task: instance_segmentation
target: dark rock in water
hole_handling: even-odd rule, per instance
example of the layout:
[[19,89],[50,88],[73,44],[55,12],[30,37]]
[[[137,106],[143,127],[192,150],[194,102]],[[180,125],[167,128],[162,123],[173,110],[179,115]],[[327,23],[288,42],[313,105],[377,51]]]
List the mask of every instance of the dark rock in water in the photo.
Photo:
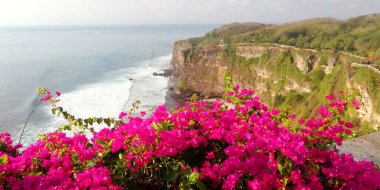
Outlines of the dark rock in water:
[[169,90],[172,91],[174,90],[174,87],[170,87]]
[[154,76],[161,76],[168,77],[172,75],[172,74],[170,69],[166,69],[168,70],[164,70],[162,73],[158,73],[154,72],[153,75]]
[[132,81],[134,79],[131,78],[128,80]]

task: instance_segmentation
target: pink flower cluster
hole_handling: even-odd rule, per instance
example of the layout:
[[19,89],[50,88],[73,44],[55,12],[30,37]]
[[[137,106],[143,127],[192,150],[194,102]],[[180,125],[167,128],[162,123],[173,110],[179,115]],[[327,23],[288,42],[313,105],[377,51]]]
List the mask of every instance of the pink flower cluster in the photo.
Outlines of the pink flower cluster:
[[[13,156],[9,155],[6,164],[0,165],[0,180],[5,188],[20,189],[74,189],[78,187],[81,189],[92,187],[98,189],[107,189],[111,185],[111,179],[110,172],[106,169],[100,166],[94,166],[90,168],[87,165],[92,162],[95,154],[94,150],[89,147],[88,139],[83,135],[76,135],[73,137],[67,137],[65,133],[58,133],[56,132],[47,134],[37,142],[28,147],[24,151],[21,155]],[[117,189],[117,186],[111,186]],[[0,138],[0,143],[3,141]]]
[[[68,137],[63,133],[57,132],[47,134],[34,144],[28,147],[21,153],[10,155],[9,150],[16,150],[20,147],[13,147],[9,134],[0,134],[1,155],[8,154],[7,162],[0,166],[0,183],[4,188],[23,189],[114,189],[128,188],[131,184],[147,188],[180,188],[186,186],[205,186],[212,189],[369,189],[380,189],[380,174],[372,162],[362,161],[356,163],[351,155],[341,154],[334,148],[335,144],[341,144],[343,136],[350,133],[353,126],[350,122],[336,120],[337,115],[343,114],[348,104],[332,94],[326,98],[331,101],[329,105],[324,105],[319,108],[316,116],[306,121],[302,117],[299,121],[301,130],[298,134],[292,132],[277,118],[281,116],[281,110],[271,110],[265,105],[261,103],[259,97],[254,97],[251,90],[240,90],[238,85],[228,95],[233,97],[229,102],[234,104],[234,108],[228,108],[221,99],[212,103],[204,102],[192,102],[172,112],[168,112],[163,105],[158,107],[152,115],[146,118],[132,117],[122,112],[119,118],[128,117],[128,122],[113,128],[106,128],[94,133],[90,140],[83,135]],[[189,172],[199,174],[199,178],[189,178]],[[292,114],[283,118],[292,120],[297,117]]]

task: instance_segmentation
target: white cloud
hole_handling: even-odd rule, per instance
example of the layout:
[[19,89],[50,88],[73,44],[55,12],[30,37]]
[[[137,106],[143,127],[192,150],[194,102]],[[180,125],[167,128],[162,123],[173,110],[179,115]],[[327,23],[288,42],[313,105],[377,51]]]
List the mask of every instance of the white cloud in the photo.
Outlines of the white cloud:
[[380,0],[0,0],[0,25],[27,25],[92,24],[153,24],[184,23],[226,23],[236,21],[242,22],[246,21],[267,22],[276,23],[315,17],[328,17],[345,18],[369,13],[380,12]]

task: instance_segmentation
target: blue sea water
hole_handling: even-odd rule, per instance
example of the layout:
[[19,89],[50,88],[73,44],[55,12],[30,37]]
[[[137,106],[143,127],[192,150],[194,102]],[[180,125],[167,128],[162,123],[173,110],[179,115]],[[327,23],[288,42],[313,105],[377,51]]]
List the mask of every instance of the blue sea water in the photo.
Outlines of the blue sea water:
[[[75,26],[23,27],[0,27],[0,132],[8,131],[13,135],[13,139],[18,139],[25,121],[34,106],[39,100],[36,89],[39,86],[47,87],[54,93],[57,89],[62,93],[60,105],[77,117],[98,116],[108,116],[117,117],[121,111],[127,111],[135,100],[141,100],[141,109],[146,110],[165,103],[165,97],[169,79],[161,76],[153,76],[153,72],[159,72],[170,67],[170,61],[173,44],[176,40],[203,35],[207,32],[216,27],[216,25],[144,25],[139,26]],[[54,131],[62,121],[51,115],[50,106],[39,106],[29,122],[22,140],[23,144],[29,144],[35,141],[38,134]]]

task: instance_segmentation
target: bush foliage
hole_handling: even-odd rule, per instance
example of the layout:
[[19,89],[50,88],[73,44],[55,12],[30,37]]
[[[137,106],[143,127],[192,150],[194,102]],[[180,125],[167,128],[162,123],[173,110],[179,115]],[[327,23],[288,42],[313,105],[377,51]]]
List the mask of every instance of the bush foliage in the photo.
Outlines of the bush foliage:
[[[347,109],[349,100],[339,93],[337,98],[333,93],[326,97],[330,103],[319,108],[316,115],[309,120],[299,119],[300,131],[291,131],[286,126],[286,121],[295,119],[295,115],[281,112],[275,109],[271,110],[247,89],[240,90],[238,86],[233,87],[229,83],[226,95],[227,101],[218,100],[212,103],[193,101],[171,112],[167,111],[164,106],[160,106],[148,117],[143,111],[137,116],[131,112],[121,113],[119,119],[113,121],[114,125],[93,132],[91,138],[85,136],[81,130],[73,130],[77,127],[90,132],[92,126],[99,118],[83,119],[81,126],[77,119],[69,116],[68,126],[60,129],[74,131],[74,135],[70,136],[61,131],[45,134],[35,143],[21,151],[21,145],[12,145],[11,136],[7,133],[0,134],[0,189],[153,189],[373,189],[380,188],[380,174],[372,162],[364,161],[356,162],[350,154],[339,154],[336,145],[340,145],[344,137],[351,132],[353,125],[341,119]],[[53,97],[49,91],[41,90],[44,97],[40,100],[50,102],[53,110],[65,112],[57,107],[57,97]],[[359,106],[358,101],[351,101],[355,108]]]

